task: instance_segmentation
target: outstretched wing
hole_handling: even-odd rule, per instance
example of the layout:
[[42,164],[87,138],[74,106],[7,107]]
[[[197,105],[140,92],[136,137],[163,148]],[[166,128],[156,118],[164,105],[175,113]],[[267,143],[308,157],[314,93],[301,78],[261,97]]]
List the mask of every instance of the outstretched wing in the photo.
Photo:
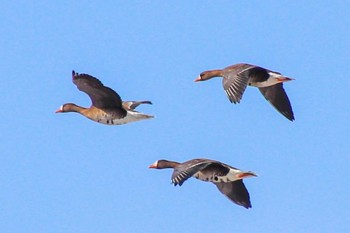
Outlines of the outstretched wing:
[[247,86],[248,80],[247,76],[240,75],[236,75],[232,78],[231,74],[228,78],[224,77],[223,82],[223,84],[225,92],[231,103],[239,103]]
[[259,88],[260,91],[265,98],[282,114],[288,119],[291,121],[295,120],[291,104],[287,95],[283,87],[283,83],[279,83],[272,86]]
[[178,185],[182,186],[181,185],[188,179],[198,172],[210,165],[212,163],[209,159],[208,161],[200,159],[194,159],[181,164],[175,168],[171,178],[172,182],[175,186]]
[[84,92],[89,95],[92,102],[92,105],[98,108],[105,109],[118,109],[122,107],[122,101],[119,95],[115,91],[110,88],[105,86],[96,78],[90,75],[86,74],[79,74],[74,72],[73,69],[72,76],[73,82],[79,90]]
[[123,101],[122,103],[124,108],[128,110],[132,110],[132,111],[141,104],[152,104],[152,102],[150,101]]
[[232,103],[239,103],[247,86],[252,81],[262,81],[266,80],[269,76],[267,70],[261,67],[256,66],[248,64],[237,64],[230,67],[224,68],[225,72],[223,80],[223,86],[226,94],[231,102]]
[[221,193],[222,193],[228,198],[235,203],[235,204],[240,205],[246,208],[251,208],[250,196],[248,191],[245,186],[242,180],[238,180],[236,181],[225,183],[215,183],[215,184]]

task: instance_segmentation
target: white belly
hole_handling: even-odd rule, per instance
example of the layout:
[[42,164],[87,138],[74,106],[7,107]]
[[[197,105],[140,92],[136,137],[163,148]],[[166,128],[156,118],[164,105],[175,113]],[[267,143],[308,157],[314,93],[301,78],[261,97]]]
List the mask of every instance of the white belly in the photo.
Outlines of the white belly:
[[102,117],[96,120],[94,119],[92,119],[100,123],[108,125],[120,125],[137,121],[145,119],[149,119],[154,117],[155,116],[144,114],[139,112],[133,111],[127,111],[127,115],[123,118],[119,119],[114,119],[110,117]]

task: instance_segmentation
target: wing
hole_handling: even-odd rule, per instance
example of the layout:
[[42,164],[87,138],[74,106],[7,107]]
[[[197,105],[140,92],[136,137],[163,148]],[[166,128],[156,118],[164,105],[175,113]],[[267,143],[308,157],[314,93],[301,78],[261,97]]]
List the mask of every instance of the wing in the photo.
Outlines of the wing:
[[98,108],[107,109],[118,109],[122,107],[122,102],[120,97],[115,91],[110,88],[105,86],[96,78],[87,74],[79,74],[72,71],[72,76],[73,82],[79,90],[84,92],[89,95],[92,102],[92,105]]
[[288,119],[292,121],[295,119],[291,104],[287,95],[283,87],[283,83],[279,83],[277,84],[272,86],[259,88],[260,91],[266,99],[267,100],[282,114]]
[[122,103],[124,108],[128,110],[135,110],[136,106],[137,107],[141,104],[152,104],[152,102],[150,101],[123,101]]
[[224,76],[223,81],[223,85],[225,92],[231,103],[239,103],[247,86],[249,77],[243,74],[232,72],[231,72]]
[[180,165],[175,168],[171,178],[172,182],[175,186],[178,185],[182,186],[181,185],[188,179],[198,172],[210,165],[212,163],[209,159],[208,161],[199,159],[195,159],[186,162]]
[[231,102],[232,103],[239,103],[247,86],[253,81],[253,82],[266,80],[269,76],[267,70],[263,68],[256,66],[248,64],[238,64],[233,66],[225,68],[223,82],[223,86],[226,94]]
[[225,183],[215,183],[215,184],[219,190],[219,191],[236,204],[242,206],[246,208],[251,208],[250,196],[242,180],[237,180],[237,181]]

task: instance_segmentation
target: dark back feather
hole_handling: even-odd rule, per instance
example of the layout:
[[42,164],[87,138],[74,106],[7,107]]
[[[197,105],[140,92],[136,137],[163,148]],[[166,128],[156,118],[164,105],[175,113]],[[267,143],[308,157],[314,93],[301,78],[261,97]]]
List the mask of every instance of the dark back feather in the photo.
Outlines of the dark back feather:
[[249,77],[250,81],[255,82],[261,82],[265,81],[269,78],[269,74],[267,69],[261,67],[255,66],[254,67],[245,71],[239,74],[241,75],[245,75]]
[[201,170],[201,173],[205,174],[203,175],[218,176],[224,176],[228,174],[230,170],[230,167],[227,165],[223,164],[219,162],[213,162]]

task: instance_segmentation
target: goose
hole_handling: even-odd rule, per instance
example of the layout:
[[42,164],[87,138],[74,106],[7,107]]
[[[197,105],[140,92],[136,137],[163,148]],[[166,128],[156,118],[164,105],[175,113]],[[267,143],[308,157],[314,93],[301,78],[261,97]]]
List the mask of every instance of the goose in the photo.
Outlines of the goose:
[[72,74],[72,80],[79,90],[86,93],[90,97],[92,104],[90,108],[85,108],[72,103],[63,104],[55,113],[77,112],[91,120],[102,124],[111,125],[119,125],[146,119],[154,118],[154,116],[135,111],[135,108],[142,104],[152,104],[151,101],[122,101],[119,95],[112,89],[103,85],[101,81],[90,75],[76,73],[73,69]]
[[166,160],[158,160],[149,166],[149,168],[160,169],[173,168],[174,170],[172,174],[171,180],[173,184],[181,186],[185,181],[191,177],[207,182],[211,182],[216,185],[220,192],[226,196],[230,200],[236,204],[244,207],[248,209],[252,207],[250,200],[250,196],[242,180],[244,178],[252,177],[257,175],[250,171],[243,171],[218,161],[200,158],[198,159],[193,159],[182,163]]
[[194,81],[196,82],[208,80],[215,77],[224,77],[222,82],[224,90],[231,103],[239,103],[247,86],[251,86],[258,87],[263,96],[283,115],[289,120],[291,121],[295,120],[291,104],[287,95],[283,87],[283,83],[294,79],[284,76],[280,73],[273,71],[254,65],[244,63],[234,64],[223,69],[210,70],[202,72]]

